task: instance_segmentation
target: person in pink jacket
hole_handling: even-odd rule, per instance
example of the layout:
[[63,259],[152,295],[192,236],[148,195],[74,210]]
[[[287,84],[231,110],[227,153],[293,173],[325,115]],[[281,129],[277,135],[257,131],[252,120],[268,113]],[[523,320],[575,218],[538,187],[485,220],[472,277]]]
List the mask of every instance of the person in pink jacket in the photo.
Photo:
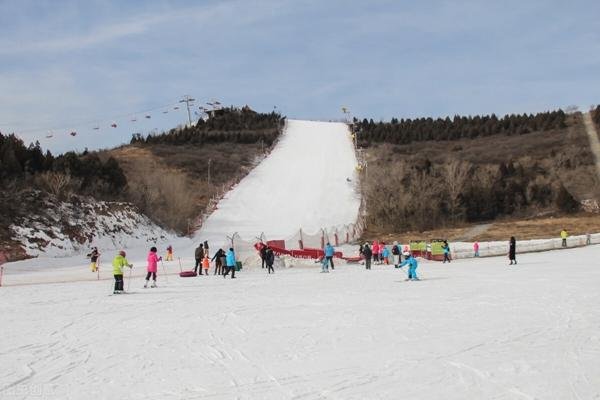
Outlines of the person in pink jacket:
[[147,270],[146,281],[144,285],[144,289],[148,287],[149,280],[152,275],[153,281],[151,287],[154,288],[156,287],[156,280],[157,266],[158,262],[163,259],[157,255],[157,247],[152,247],[149,252],[147,258]]

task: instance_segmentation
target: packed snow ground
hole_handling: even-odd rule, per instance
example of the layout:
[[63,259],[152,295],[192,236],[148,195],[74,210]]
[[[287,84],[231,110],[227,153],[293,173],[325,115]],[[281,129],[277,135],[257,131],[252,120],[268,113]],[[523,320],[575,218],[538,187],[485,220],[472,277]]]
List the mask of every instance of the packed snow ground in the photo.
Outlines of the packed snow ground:
[[518,255],[519,265],[508,267],[506,257],[456,260],[450,264],[423,261],[418,269],[422,282],[404,282],[405,272],[384,265],[367,272],[362,265],[338,265],[333,273],[319,274],[317,266],[277,270],[271,277],[259,269],[241,271],[234,280],[211,275],[194,278],[159,277],[159,289],[142,289],[142,278],[132,278],[130,295],[110,296],[112,280],[1,287],[0,297],[0,398],[94,399],[530,399],[592,399],[600,397],[600,273],[600,245],[582,248]]

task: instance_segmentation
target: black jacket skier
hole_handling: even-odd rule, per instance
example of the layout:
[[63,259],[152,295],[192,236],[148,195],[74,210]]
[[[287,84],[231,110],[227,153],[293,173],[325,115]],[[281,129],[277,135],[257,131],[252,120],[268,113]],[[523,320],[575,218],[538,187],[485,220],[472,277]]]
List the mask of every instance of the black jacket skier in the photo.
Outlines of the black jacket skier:
[[275,256],[273,250],[269,247],[268,246],[265,252],[265,262],[267,266],[268,270],[268,273],[274,272],[273,263],[274,265]]
[[198,268],[201,262],[204,257],[204,253],[203,244],[200,244],[195,250],[195,264],[194,271],[198,273],[198,269],[199,269],[199,275],[202,275],[202,269],[203,268]]

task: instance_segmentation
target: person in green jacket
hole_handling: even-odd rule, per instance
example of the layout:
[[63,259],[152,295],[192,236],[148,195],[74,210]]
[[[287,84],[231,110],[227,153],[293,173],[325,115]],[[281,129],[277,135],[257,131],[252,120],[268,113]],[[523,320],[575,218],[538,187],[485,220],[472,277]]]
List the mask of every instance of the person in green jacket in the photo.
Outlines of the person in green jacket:
[[126,258],[125,259],[126,255],[125,251],[121,250],[118,255],[114,258],[112,263],[113,267],[113,273],[115,281],[114,292],[112,293],[117,294],[124,293],[123,282],[123,268],[126,267],[132,268],[134,265],[130,264]]

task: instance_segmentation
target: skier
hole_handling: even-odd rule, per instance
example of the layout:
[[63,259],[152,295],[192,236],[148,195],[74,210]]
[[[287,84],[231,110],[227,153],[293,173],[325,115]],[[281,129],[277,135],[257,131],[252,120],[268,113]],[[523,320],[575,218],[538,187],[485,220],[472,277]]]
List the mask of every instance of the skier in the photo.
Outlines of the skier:
[[209,274],[210,261],[206,252],[202,261],[202,267],[204,270],[206,276],[210,275]]
[[169,245],[166,250],[167,250],[166,261],[173,261],[173,249],[171,245]]
[[201,261],[204,257],[204,253],[203,244],[199,244],[199,245],[195,250],[195,264],[194,271],[199,273],[199,275],[202,275],[202,270],[201,267],[199,271],[198,270],[199,268],[198,268],[201,263]]
[[222,274],[225,274],[227,270],[227,259],[226,254],[224,250],[220,249],[221,251],[221,256],[219,257],[221,261],[222,270]]
[[379,244],[377,240],[374,240],[372,245],[371,250],[373,258],[373,262],[375,263],[379,262]]
[[473,245],[474,255],[474,257],[479,257],[479,244],[477,240],[476,240]]
[[416,274],[416,270],[418,266],[418,262],[417,261],[409,252],[406,252],[402,254],[405,256],[405,260],[399,265],[399,268],[401,268],[405,265],[409,265],[408,277],[405,281],[413,280],[411,281],[416,281],[420,280]]
[[275,257],[273,250],[269,247],[267,246],[265,254],[265,260],[268,270],[269,275],[272,271],[274,274],[274,270],[273,266]]
[[210,258],[209,251],[209,245],[207,240],[205,240],[204,243],[204,252],[205,256],[206,256]]
[[157,247],[152,247],[149,252],[147,258],[147,274],[145,280],[144,288],[147,288],[151,275],[153,280],[151,287],[156,288],[157,263],[163,259],[157,256]]
[[86,256],[89,257],[91,261],[90,268],[92,272],[96,272],[98,268],[98,266],[97,262],[100,255],[98,251],[97,247],[93,247],[91,252]]
[[373,254],[371,249],[370,248],[368,243],[367,242],[363,245],[362,250],[362,255],[364,256],[365,260],[365,266],[367,270],[371,270],[371,259]]
[[516,240],[514,236],[511,236],[509,243],[509,256],[510,264],[508,265],[512,265],[514,261],[515,266],[517,264],[516,257]]
[[334,249],[328,241],[324,249],[324,254],[326,258],[327,262],[329,262],[331,266],[331,269],[334,270],[333,255],[334,257]]
[[126,253],[122,249],[114,259],[112,263],[113,267],[113,273],[115,281],[114,289],[113,294],[119,294],[124,293],[123,282],[123,268],[126,267],[132,268],[134,265],[130,264],[126,258]]
[[267,245],[265,245],[262,241],[259,245],[259,249],[261,260],[261,268],[265,269],[266,259]]
[[381,250],[381,257],[384,264],[385,262],[385,265],[389,265],[389,258],[390,252],[386,245],[383,242],[380,248]]
[[226,255],[226,267],[227,265],[226,271],[223,275],[225,279],[226,277],[229,273],[231,270],[231,278],[233,279],[235,278],[235,274],[236,260],[234,250],[233,248],[230,248]]
[[560,234],[562,241],[562,247],[566,248],[567,246],[567,239],[568,235],[567,231],[563,228],[563,229],[560,233]]
[[393,242],[392,251],[391,250],[393,259],[394,267],[397,268],[400,263],[401,259],[400,254],[400,246],[399,246],[397,241],[395,241]]
[[215,262],[215,266],[214,275],[219,274],[220,276],[223,272],[222,270],[223,264],[222,259],[225,255],[223,249],[219,249],[212,258],[213,259],[210,260]]
[[450,249],[449,245],[447,241],[444,241],[444,245],[442,246],[444,254],[443,264],[444,263],[447,261],[450,263],[451,262],[450,255]]
[[329,273],[328,266],[328,262],[326,257],[324,256],[322,256],[322,257],[316,260],[315,263],[320,263],[321,265],[321,273]]

